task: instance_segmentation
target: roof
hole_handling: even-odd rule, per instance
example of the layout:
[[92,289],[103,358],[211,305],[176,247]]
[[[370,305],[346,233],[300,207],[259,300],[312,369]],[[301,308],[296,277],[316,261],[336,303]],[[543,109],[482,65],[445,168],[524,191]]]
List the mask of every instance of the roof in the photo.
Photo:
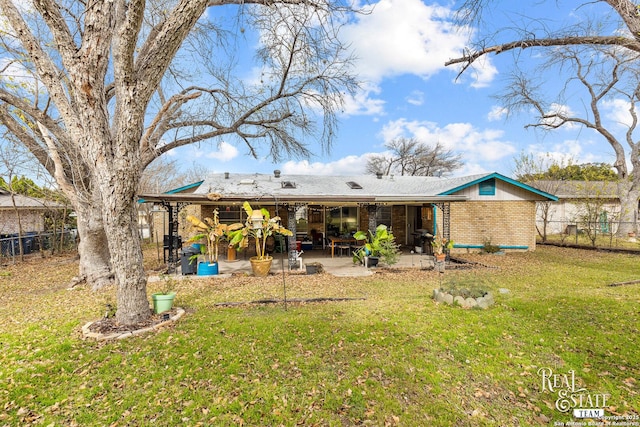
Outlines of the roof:
[[578,199],[587,197],[592,198],[619,198],[618,193],[618,187],[615,181],[583,181],[571,180],[567,181],[561,180],[539,180],[531,183],[531,186],[548,191],[552,191],[559,199]]
[[0,189],[0,209],[14,209],[14,203],[17,208],[24,209],[59,209],[64,207],[63,205],[48,200],[35,198],[18,194],[14,195],[12,200],[11,194],[5,190]]
[[441,194],[451,194],[455,193],[489,179],[498,179],[505,182],[548,199],[551,201],[557,201],[558,197],[555,195],[513,179],[498,173],[492,173],[488,174],[480,174],[456,178],[449,180],[449,184],[455,184],[456,180],[459,184]]
[[184,187],[192,190],[188,195],[175,190],[159,195],[139,195],[143,201],[193,202],[214,204],[226,201],[232,202],[248,200],[268,202],[287,202],[335,204],[382,203],[418,203],[468,200],[465,196],[456,193],[462,189],[487,179],[497,178],[552,200],[557,200],[554,196],[496,173],[481,174],[457,178],[445,178],[418,176],[378,176],[372,175],[336,176],[262,174],[241,174],[226,173],[222,174],[210,174],[193,189],[195,184]]

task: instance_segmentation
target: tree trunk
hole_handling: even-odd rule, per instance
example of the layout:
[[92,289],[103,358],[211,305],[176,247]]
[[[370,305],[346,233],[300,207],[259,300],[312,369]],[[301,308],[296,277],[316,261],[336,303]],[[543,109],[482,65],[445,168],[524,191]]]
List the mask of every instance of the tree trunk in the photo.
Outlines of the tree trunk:
[[636,225],[638,206],[638,200],[640,196],[640,190],[636,185],[625,182],[618,185],[618,193],[620,196],[621,211],[620,220],[620,226],[617,233],[621,236],[626,236],[628,232],[636,232]]
[[95,206],[102,206],[99,200],[92,203],[81,204],[75,207],[77,216],[77,224],[79,241],[78,248],[78,252],[80,257],[79,274],[78,281],[88,283],[94,291],[104,287],[115,283],[111,265],[111,259],[107,241],[107,236],[103,227],[102,214],[102,210]]
[[120,323],[126,325],[133,325],[147,319],[151,314],[146,287],[147,278],[143,266],[143,259],[140,239],[138,231],[137,211],[135,197],[135,187],[130,184],[137,181],[133,173],[127,174],[121,171],[107,179],[110,171],[101,171],[103,174],[99,180],[103,196],[103,219],[106,233],[109,237],[108,241],[113,269],[118,286],[117,291],[117,305],[116,320]]

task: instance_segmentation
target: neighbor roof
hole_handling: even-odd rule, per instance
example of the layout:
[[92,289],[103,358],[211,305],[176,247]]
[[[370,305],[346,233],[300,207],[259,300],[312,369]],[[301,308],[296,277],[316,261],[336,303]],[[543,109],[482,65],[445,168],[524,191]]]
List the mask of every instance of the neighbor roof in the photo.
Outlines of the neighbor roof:
[[487,179],[497,178],[526,189],[551,200],[555,200],[554,196],[496,173],[480,174],[466,177],[446,178],[415,176],[382,176],[368,175],[346,176],[284,175],[278,173],[270,174],[245,174],[226,173],[208,175],[197,187],[187,186],[191,190],[189,194],[181,194],[177,189],[161,195],[141,195],[140,198],[150,202],[161,201],[178,201],[205,203],[231,202],[248,200],[270,202],[289,202],[335,204],[380,203],[416,203],[454,201],[465,201],[466,197],[455,193],[466,187]]
[[14,209],[14,202],[16,207],[22,209],[59,209],[65,207],[62,205],[57,203],[42,199],[35,198],[18,194],[15,194],[12,199],[11,195],[7,190],[0,189],[0,209]]

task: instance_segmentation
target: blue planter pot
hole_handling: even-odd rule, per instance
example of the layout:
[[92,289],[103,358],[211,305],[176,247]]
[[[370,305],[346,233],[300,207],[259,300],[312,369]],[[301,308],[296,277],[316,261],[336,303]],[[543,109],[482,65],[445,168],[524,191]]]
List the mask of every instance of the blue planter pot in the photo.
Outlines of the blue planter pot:
[[203,262],[199,262],[201,263],[198,263],[197,271],[197,275],[201,276],[202,275],[206,276],[207,275],[217,275],[219,270],[217,262],[213,263]]

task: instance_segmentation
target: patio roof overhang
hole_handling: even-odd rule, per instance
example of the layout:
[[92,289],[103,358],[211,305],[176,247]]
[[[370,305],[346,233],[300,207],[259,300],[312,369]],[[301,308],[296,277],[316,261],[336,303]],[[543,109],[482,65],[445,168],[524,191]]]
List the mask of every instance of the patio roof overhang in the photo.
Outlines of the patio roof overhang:
[[405,196],[391,195],[363,195],[359,196],[355,195],[344,196],[338,195],[265,195],[259,196],[237,195],[225,195],[214,200],[208,198],[206,194],[199,194],[190,193],[186,194],[147,194],[139,195],[138,202],[143,203],[179,203],[208,205],[239,204],[245,201],[258,202],[269,204],[320,204],[328,206],[342,206],[368,204],[407,205],[419,205],[427,203],[459,202],[468,200],[467,196],[435,196],[409,195]]

